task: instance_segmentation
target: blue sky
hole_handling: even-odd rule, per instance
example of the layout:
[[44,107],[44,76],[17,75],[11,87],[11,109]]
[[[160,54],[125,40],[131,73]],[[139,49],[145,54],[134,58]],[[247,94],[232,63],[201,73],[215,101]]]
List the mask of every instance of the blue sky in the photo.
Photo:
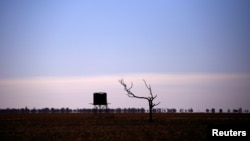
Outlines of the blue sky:
[[[0,80],[8,80],[42,78],[94,77],[99,76],[123,76],[129,74],[145,74],[145,78],[149,74],[153,74],[157,75],[162,74],[222,74],[240,74],[249,76],[250,70],[250,16],[250,2],[247,0],[197,0],[183,1],[179,0],[149,1],[134,0],[122,1],[109,0],[105,1],[82,1],[40,0],[36,1],[28,0],[13,0],[9,1],[1,0],[0,5]],[[245,93],[249,93],[249,81],[242,80],[245,92],[241,99],[247,98]],[[2,96],[5,92],[5,99],[10,99],[6,97],[7,93],[15,93],[2,88]],[[65,107],[68,106],[70,102],[65,102]],[[15,106],[17,102],[7,106]],[[116,78],[113,82],[118,83]],[[0,105],[5,108],[7,105]],[[245,107],[250,106],[245,103]],[[129,81],[136,81],[132,79]]]

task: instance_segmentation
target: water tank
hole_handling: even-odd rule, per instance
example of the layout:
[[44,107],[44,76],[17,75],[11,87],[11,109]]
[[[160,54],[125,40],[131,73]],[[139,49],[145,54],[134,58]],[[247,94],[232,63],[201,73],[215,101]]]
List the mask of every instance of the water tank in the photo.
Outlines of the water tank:
[[94,103],[93,101],[94,105],[107,105],[107,94],[104,92],[97,92],[99,93],[94,93],[93,97]]

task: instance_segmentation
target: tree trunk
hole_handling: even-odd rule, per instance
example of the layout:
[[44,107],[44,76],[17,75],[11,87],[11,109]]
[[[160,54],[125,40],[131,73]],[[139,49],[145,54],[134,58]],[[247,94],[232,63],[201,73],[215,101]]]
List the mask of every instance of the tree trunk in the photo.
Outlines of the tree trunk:
[[152,101],[149,100],[149,121],[152,122],[153,121],[152,116],[152,107],[153,109],[152,103],[153,105]]

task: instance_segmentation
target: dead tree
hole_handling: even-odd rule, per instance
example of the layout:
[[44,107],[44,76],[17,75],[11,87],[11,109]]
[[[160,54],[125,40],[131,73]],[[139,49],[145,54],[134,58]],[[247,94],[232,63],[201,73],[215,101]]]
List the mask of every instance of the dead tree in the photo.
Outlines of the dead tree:
[[123,79],[119,80],[120,84],[124,86],[124,89],[127,93],[128,97],[135,98],[143,99],[148,100],[149,106],[149,121],[151,122],[153,121],[152,116],[152,111],[153,107],[154,107],[160,104],[160,102],[156,104],[154,102],[153,104],[153,100],[158,96],[156,95],[154,96],[152,92],[151,86],[147,84],[145,80],[143,80],[147,89],[149,90],[149,94],[151,94],[147,97],[144,97],[135,95],[131,90],[133,86],[133,84],[131,81],[131,86],[128,88],[126,84],[125,84]]

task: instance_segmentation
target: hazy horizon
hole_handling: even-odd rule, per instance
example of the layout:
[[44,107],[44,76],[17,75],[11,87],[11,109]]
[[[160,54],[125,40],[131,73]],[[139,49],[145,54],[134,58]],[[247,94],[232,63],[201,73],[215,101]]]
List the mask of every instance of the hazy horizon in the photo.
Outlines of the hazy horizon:
[[130,1],[119,1],[109,0],[105,1],[65,0],[15,0],[11,1],[0,0],[0,108],[22,108],[26,106],[30,108],[39,108],[50,107],[59,108],[63,107],[78,108],[92,108],[93,93],[101,91],[108,93],[108,99],[111,108],[136,107],[148,108],[147,101],[129,98],[117,80],[122,79],[129,84],[133,81],[135,93],[144,97],[149,94],[143,83],[142,79],[146,80],[158,97],[154,102],[162,102],[157,108],[191,108],[202,111],[213,108],[234,109],[238,108],[250,109],[250,26],[250,0],[212,0],[208,1],[204,0],[174,0],[144,1],[140,0]]
[[149,93],[141,79],[145,79],[152,87],[153,93],[158,95],[154,102],[161,102],[162,103],[155,108],[174,108],[178,109],[183,108],[185,109],[192,108],[197,112],[198,111],[204,112],[207,108],[209,109],[214,108],[218,109],[222,108],[225,112],[228,109],[236,109],[240,108],[245,109],[249,109],[248,99],[250,98],[249,93],[249,89],[250,75],[246,74],[183,74],[157,74],[129,74],[119,75],[71,77],[42,77],[23,79],[8,79],[0,81],[1,91],[3,100],[0,104],[0,108],[13,108],[13,105],[18,108],[23,108],[27,106],[29,108],[43,108],[47,107],[52,108],[60,108],[64,107],[75,108],[93,108],[93,92],[107,92],[107,97],[110,108],[129,108],[127,107],[143,108],[148,109],[148,104],[146,100],[133,98],[129,98],[124,90],[122,85],[119,84],[118,80],[123,79],[129,85],[133,82],[133,87],[132,91],[139,96],[148,96]]

